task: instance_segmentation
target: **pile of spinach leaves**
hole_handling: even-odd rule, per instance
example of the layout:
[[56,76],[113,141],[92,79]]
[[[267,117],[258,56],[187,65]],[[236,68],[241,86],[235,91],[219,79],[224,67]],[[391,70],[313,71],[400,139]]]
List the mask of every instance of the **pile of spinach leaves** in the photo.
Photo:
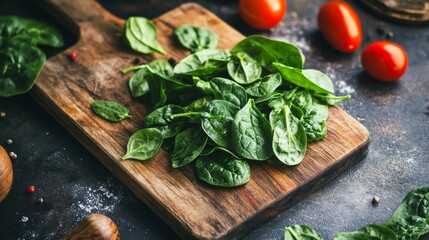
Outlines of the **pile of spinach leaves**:
[[62,47],[64,43],[62,35],[59,31],[52,26],[42,22],[30,19],[27,19],[15,16],[0,16],[0,97],[8,97],[28,92],[34,84],[45,62],[46,58],[45,54],[38,46]]
[[178,168],[194,162],[198,178],[212,185],[226,187],[241,186],[250,179],[250,168],[247,160],[277,162],[292,166],[300,163],[305,155],[308,141],[319,141],[327,135],[326,121],[328,116],[328,106],[351,97],[349,96],[334,97],[334,88],[331,79],[322,72],[312,69],[303,69],[305,59],[300,49],[292,44],[255,35],[246,38],[240,42],[231,50],[216,50],[217,39],[213,39],[214,33],[207,29],[201,29],[188,25],[184,25],[176,30],[175,34],[182,45],[193,52],[173,67],[167,60],[156,60],[144,65],[127,68],[123,72],[138,71],[130,78],[129,85],[132,97],[147,97],[152,104],[152,110],[144,120],[144,128],[131,136],[124,159],[148,160],[152,158],[161,147],[171,152],[172,167]]
[[[344,232],[338,233],[333,240],[359,240],[363,239],[380,240],[417,240],[425,234],[429,233],[429,187],[416,187],[409,192],[392,216],[383,223],[381,224],[371,224],[353,232]],[[284,240],[323,240],[322,236],[314,229],[305,225],[296,225],[285,228]]]

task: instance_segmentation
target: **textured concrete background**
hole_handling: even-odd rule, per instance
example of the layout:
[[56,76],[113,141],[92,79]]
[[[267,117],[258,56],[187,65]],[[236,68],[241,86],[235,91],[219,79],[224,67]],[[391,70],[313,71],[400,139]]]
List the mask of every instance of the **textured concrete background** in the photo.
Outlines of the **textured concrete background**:
[[[400,44],[407,50],[409,58],[409,69],[399,82],[390,84],[378,83],[363,72],[359,60],[362,47],[355,53],[347,55],[336,52],[325,43],[317,29],[315,17],[319,8],[325,1],[320,0],[302,1],[289,1],[287,16],[280,25],[270,31],[258,32],[246,26],[239,18],[235,1],[219,0],[196,0],[246,35],[258,33],[274,38],[289,41],[299,46],[307,57],[306,67],[319,69],[331,76],[335,83],[337,94],[351,94],[353,98],[340,106],[367,127],[371,135],[371,143],[368,157],[345,173],[299,203],[248,234],[244,239],[282,239],[283,227],[295,224],[305,224],[314,227],[327,239],[332,239],[336,232],[353,231],[369,223],[381,223],[392,214],[409,190],[417,186],[429,186],[429,79],[428,75],[429,59],[429,28],[395,24],[376,17],[354,1],[350,1],[361,17],[364,34],[363,47],[376,40],[386,39],[386,31],[395,34],[391,40]],[[56,239],[64,235],[84,216],[96,212],[106,214],[116,222],[123,239],[177,239],[176,235],[162,221],[111,174],[73,137],[27,95],[0,100],[0,111],[6,112],[6,117],[0,120],[0,144],[19,156],[13,161],[14,171],[14,183],[10,194],[0,205],[0,239]],[[102,4],[110,11],[123,18],[134,15],[153,18],[185,2],[179,1],[101,0]],[[54,23],[55,21],[21,1],[15,1],[11,4],[0,0],[0,14],[12,13],[17,9],[26,16],[34,16]],[[30,196],[24,192],[29,185],[36,185],[36,193]],[[377,207],[371,204],[372,196],[378,196],[381,200]],[[44,198],[44,204],[35,203],[38,197]],[[6,145],[7,138],[13,138],[14,144]],[[72,36],[68,35],[68,44],[74,41]]]

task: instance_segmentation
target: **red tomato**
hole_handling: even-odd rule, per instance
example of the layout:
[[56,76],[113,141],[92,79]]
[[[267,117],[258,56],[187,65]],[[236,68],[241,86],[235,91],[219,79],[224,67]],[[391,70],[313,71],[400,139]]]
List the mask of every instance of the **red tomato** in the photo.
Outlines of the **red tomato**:
[[322,34],[328,43],[335,49],[341,52],[348,53],[356,51],[359,47],[362,41],[362,30],[359,17],[350,5],[342,1],[330,1],[321,7],[318,14],[318,25]]
[[284,16],[287,9],[287,4],[285,0],[239,0],[239,11],[240,15],[245,22],[254,28],[262,30],[267,30],[274,27],[281,21]]
[[367,46],[364,50],[361,56],[361,61],[363,68],[367,71],[369,75],[376,79],[383,81],[389,82],[398,80],[405,72],[408,64],[408,58],[406,52],[402,47],[395,43],[387,41],[377,41]]

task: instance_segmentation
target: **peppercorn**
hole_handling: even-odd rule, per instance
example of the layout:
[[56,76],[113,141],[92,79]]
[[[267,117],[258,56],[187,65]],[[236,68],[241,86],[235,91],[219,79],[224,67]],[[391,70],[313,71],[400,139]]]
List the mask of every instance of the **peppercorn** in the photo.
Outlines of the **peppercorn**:
[[378,204],[380,202],[380,198],[376,196],[375,195],[372,199],[371,203],[374,205]]
[[7,139],[6,143],[10,145],[13,144],[13,140],[11,139]]
[[35,186],[28,186],[27,188],[27,192],[31,194],[33,194],[35,191]]
[[175,66],[177,63],[177,61],[173,58],[170,57],[168,60],[168,62],[171,64],[169,65]]
[[72,61],[74,61],[77,57],[77,53],[76,52],[72,52],[69,56]]
[[132,63],[132,64],[137,65],[141,63],[141,59],[139,58],[135,58]]
[[10,152],[9,154],[10,158],[15,159],[17,158],[17,154],[13,153],[15,152]]
[[43,198],[39,197],[37,200],[38,205],[39,204],[43,204],[44,200]]

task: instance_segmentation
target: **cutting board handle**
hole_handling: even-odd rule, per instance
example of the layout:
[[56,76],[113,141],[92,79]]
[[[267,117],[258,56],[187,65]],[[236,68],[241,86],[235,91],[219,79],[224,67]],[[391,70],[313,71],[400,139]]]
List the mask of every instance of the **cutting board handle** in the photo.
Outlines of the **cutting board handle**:
[[104,28],[108,24],[122,24],[123,20],[113,15],[109,12],[103,7],[95,0],[46,0],[38,1],[36,0],[35,3],[40,4],[42,8],[55,17],[64,25],[75,34],[80,38],[85,38],[84,31],[88,25],[95,26],[100,28]]

